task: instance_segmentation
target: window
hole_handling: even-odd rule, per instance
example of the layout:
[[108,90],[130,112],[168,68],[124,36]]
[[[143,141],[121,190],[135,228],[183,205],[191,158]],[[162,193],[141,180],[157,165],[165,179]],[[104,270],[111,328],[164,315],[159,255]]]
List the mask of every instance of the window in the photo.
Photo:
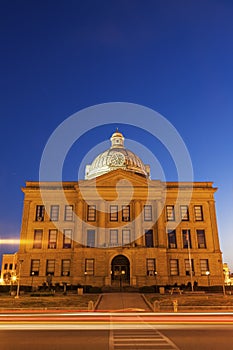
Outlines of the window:
[[118,230],[110,230],[110,245],[113,245],[114,246],[118,244]]
[[208,259],[200,259],[200,265],[201,275],[206,275],[206,272],[209,271],[209,266]]
[[116,205],[111,205],[110,208],[110,221],[118,221],[118,206]]
[[6,262],[4,265],[4,270],[7,270],[8,268],[8,264]]
[[189,221],[189,211],[188,206],[184,205],[183,205],[181,206],[180,207],[180,212],[181,220],[184,221]]
[[155,259],[147,259],[147,276],[155,276],[155,272],[156,270],[155,265],[156,267],[155,263]]
[[130,207],[129,205],[126,205],[122,206],[122,221],[130,221]]
[[52,260],[47,260],[46,269],[46,275],[54,275],[55,269],[55,260],[54,260],[50,259]]
[[34,237],[33,248],[37,249],[41,249],[42,247],[42,240],[43,230],[35,230],[34,233]]
[[63,248],[67,249],[70,248],[71,248],[72,244],[72,230],[70,229],[64,229],[63,234]]
[[171,276],[175,276],[179,275],[179,270],[178,259],[171,259],[170,262],[170,274]]
[[66,205],[65,208],[65,215],[64,217],[65,221],[73,221],[73,205]]
[[205,230],[197,230],[196,233],[197,231],[197,236],[198,248],[206,248]]
[[128,229],[124,229],[126,230],[122,230],[122,245],[125,245],[130,244],[130,230]]
[[87,247],[94,247],[95,245],[95,230],[87,230]]
[[50,220],[53,221],[58,221],[59,219],[59,205],[51,205],[50,210]]
[[87,221],[92,221],[92,222],[96,221],[96,206],[94,205],[88,205],[87,216]]
[[144,208],[144,221],[152,221],[152,206],[150,205],[145,205]]
[[203,210],[201,205],[198,205],[194,206],[195,221],[203,221]]
[[[194,266],[193,259],[189,260],[191,259],[185,259],[185,272],[186,276],[187,276],[191,275],[191,272],[189,271],[192,271],[192,275],[195,275],[194,274]],[[191,266],[191,270],[190,268]]]
[[191,234],[189,229],[185,230],[182,230],[182,234],[183,248],[192,248],[191,239]]
[[57,245],[57,230],[55,229],[51,229],[53,230],[49,230],[48,246],[49,249],[56,249]]
[[170,205],[166,206],[166,211],[167,221],[175,221],[175,212],[174,207],[173,205]]
[[146,230],[145,233],[145,239],[146,247],[153,247],[153,231],[152,229],[150,230]]
[[33,276],[38,276],[39,274],[40,260],[36,259],[32,259],[34,260],[31,260],[31,267],[30,274],[31,276],[35,275]]
[[168,247],[171,248],[177,248],[176,239],[176,231],[174,230],[168,230]]
[[36,208],[36,216],[35,220],[38,221],[44,221],[44,215],[45,209],[44,205],[37,205]]
[[9,270],[12,270],[13,268],[13,264],[11,262],[9,265]]
[[85,259],[85,275],[94,275],[94,259]]
[[69,259],[66,259],[62,260],[62,268],[61,275],[64,276],[70,276],[70,261]]

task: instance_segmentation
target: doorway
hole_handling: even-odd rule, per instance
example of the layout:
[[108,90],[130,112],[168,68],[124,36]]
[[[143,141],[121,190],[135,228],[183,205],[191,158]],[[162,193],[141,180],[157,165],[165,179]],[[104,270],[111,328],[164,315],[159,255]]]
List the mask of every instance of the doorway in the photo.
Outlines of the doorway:
[[128,259],[128,258],[123,255],[118,255],[114,257],[111,264],[111,281],[112,285],[123,287],[123,286],[131,284],[130,283],[130,263]]

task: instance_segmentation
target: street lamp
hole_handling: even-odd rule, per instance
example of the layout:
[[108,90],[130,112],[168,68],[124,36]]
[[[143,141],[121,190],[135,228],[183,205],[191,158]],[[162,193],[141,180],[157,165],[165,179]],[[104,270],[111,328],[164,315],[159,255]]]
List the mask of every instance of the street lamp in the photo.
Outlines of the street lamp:
[[20,276],[21,270],[21,266],[23,262],[23,260],[19,260],[19,270],[18,275],[17,292],[15,298],[19,298],[20,283]]
[[155,279],[155,293],[157,293],[157,271],[154,271]]
[[32,278],[31,283],[31,288],[33,292],[33,280],[35,273],[33,270],[31,273]]
[[206,273],[208,281],[208,288],[210,285],[210,271],[206,271]]

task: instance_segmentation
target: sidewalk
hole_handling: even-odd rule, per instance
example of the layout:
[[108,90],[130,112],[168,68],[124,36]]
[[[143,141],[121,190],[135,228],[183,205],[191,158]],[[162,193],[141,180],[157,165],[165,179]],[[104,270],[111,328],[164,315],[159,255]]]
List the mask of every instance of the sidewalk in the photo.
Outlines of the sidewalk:
[[130,312],[134,311],[140,312],[150,312],[151,310],[140,293],[123,293],[119,292],[117,293],[107,293],[103,294],[99,303],[96,309],[98,311],[116,311],[114,312],[121,311],[128,311]]

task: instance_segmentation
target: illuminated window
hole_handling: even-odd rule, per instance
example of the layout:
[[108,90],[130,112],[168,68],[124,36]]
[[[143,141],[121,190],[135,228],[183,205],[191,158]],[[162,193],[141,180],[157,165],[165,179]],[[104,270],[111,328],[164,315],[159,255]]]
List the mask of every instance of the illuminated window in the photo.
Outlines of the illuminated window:
[[47,259],[46,270],[46,275],[54,275],[55,269],[55,260],[51,259],[49,259],[48,261]]
[[189,211],[188,206],[184,205],[182,205],[181,207],[180,205],[180,210],[181,220],[184,221],[189,221]]
[[94,275],[94,259],[85,259],[85,275]]
[[203,221],[203,210],[201,205],[196,205],[195,207],[194,205],[194,209],[195,219],[197,221]]
[[167,221],[175,221],[175,212],[174,207],[173,205],[170,205],[166,206],[166,209]]
[[36,208],[36,216],[35,220],[38,221],[44,221],[44,215],[45,209],[44,205],[37,205]]
[[59,205],[51,205],[50,210],[50,220],[53,221],[58,221],[59,217]]
[[65,208],[65,215],[64,217],[65,221],[73,221],[73,205],[66,205]]
[[111,205],[110,208],[110,221],[118,221],[118,206],[116,205]]
[[179,270],[178,259],[171,259],[170,262],[170,274],[171,276],[175,276],[179,275]]
[[197,230],[197,232],[196,230],[197,234],[198,248],[206,248],[205,230],[201,229],[202,230]]
[[53,230],[49,230],[48,248],[51,249],[56,249],[57,245],[57,230],[55,229],[51,229]]
[[92,222],[96,221],[96,206],[94,205],[88,205],[87,217],[87,221],[92,221]]
[[118,243],[118,230],[110,230],[110,244],[113,245],[117,245]]
[[145,205],[144,208],[144,221],[152,221],[152,206],[150,205]]
[[200,265],[201,275],[206,275],[206,272],[209,271],[209,264],[208,259],[200,259]]
[[62,268],[61,275],[64,276],[69,276],[70,274],[70,261],[69,259],[65,259],[63,260],[62,261]]
[[38,259],[35,259],[31,260],[31,266],[30,275],[33,276],[33,275],[38,276],[39,274],[40,260]]
[[33,248],[37,249],[41,249],[42,247],[42,240],[43,230],[35,230],[34,233],[34,235]]
[[[185,259],[185,273],[186,275],[190,275],[191,274],[190,270],[191,272],[192,270],[192,275],[194,275],[194,264],[193,259],[189,260],[191,259]],[[191,270],[190,268],[191,266]]]
[[182,236],[183,244],[183,248],[190,248],[192,247],[191,240],[191,234],[189,229],[187,230],[182,230]]
[[129,205],[126,205],[122,206],[122,221],[130,221],[130,207]]
[[72,244],[72,230],[70,229],[64,229],[63,234],[64,232],[63,237],[63,248],[67,249],[70,248],[71,248]]
[[155,276],[156,267],[155,260],[156,259],[150,259],[152,258],[148,259],[147,260],[147,276]]
[[176,237],[176,231],[174,230],[168,230],[168,247],[171,248],[177,248]]

